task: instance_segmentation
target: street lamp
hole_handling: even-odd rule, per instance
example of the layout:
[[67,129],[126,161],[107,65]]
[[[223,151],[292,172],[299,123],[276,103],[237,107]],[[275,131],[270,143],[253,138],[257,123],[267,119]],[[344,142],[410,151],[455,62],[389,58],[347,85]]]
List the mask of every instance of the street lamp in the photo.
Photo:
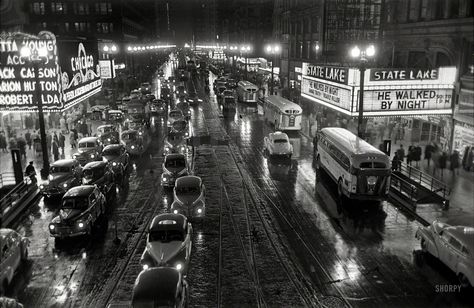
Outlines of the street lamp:
[[281,49],[279,44],[268,44],[265,49],[267,54],[269,54],[273,55],[273,58],[271,66],[271,95],[275,94],[274,93],[274,62],[276,62],[276,55],[280,53]]
[[110,45],[104,45],[103,48],[104,53],[106,53],[110,61],[111,72],[112,90],[112,106],[116,107],[116,100],[117,96],[116,93],[116,89],[114,79],[114,71],[115,73],[114,63],[115,53],[116,55],[118,51],[118,47],[114,44]]
[[47,144],[43,108],[43,104],[41,96],[41,92],[39,76],[39,64],[43,59],[47,59],[48,53],[46,47],[40,48],[37,50],[37,54],[33,56],[31,49],[25,46],[20,49],[20,55],[22,58],[26,58],[33,62],[34,69],[35,83],[35,93],[38,111],[39,122],[40,130],[41,144],[43,163],[43,168],[40,173],[42,178],[46,178],[49,174],[49,154]]
[[249,45],[244,45],[240,47],[240,52],[242,56],[242,52],[245,56],[245,79],[247,79],[248,75],[247,76],[248,66],[248,54],[251,50],[251,46]]
[[358,119],[358,136],[363,139],[365,134],[365,130],[363,126],[363,109],[364,81],[365,75],[366,65],[369,59],[374,57],[376,53],[375,46],[373,45],[369,45],[362,49],[361,50],[358,46],[354,46],[350,51],[351,57],[359,61],[360,80],[359,99],[359,103],[358,110],[359,108]]

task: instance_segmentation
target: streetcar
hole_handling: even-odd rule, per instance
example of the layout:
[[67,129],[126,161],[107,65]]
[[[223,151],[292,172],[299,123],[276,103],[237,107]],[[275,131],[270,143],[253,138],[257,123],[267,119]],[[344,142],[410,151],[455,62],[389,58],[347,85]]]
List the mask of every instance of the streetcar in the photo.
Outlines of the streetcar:
[[302,108],[298,105],[282,97],[274,95],[270,95],[264,99],[263,105],[264,115],[264,120],[271,123],[273,125],[275,130],[301,130]]
[[237,97],[239,102],[248,103],[255,103],[257,102],[257,98],[258,88],[257,86],[247,81],[243,80],[244,81],[239,81],[237,85]]
[[151,140],[147,130],[143,129],[139,129],[135,130],[127,130],[121,133],[121,140],[125,143],[125,147],[127,151],[130,155],[142,155],[148,148],[150,144]]
[[318,171],[322,168],[337,183],[338,189],[338,196],[341,198],[346,197],[350,199],[369,200],[385,200],[388,195],[390,186],[391,168],[389,157],[387,155],[352,133],[346,129],[334,127],[324,128],[317,134],[314,154],[315,164]]

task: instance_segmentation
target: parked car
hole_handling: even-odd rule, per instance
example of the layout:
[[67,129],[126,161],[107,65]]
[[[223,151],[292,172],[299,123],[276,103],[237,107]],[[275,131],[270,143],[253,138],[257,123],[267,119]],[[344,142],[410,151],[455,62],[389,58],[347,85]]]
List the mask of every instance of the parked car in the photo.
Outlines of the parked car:
[[416,233],[416,237],[421,240],[421,247],[423,252],[428,253],[438,259],[454,272],[458,278],[462,287],[466,288],[474,286],[474,227],[452,226],[445,223],[434,221],[429,227],[419,227]]
[[174,267],[183,274],[187,273],[191,252],[192,240],[192,228],[191,224],[184,215],[178,214],[165,213],[154,217],[148,230],[146,247],[141,257],[140,263],[144,269],[155,267]]
[[179,177],[188,175],[189,169],[188,163],[185,155],[181,154],[169,154],[165,156],[163,164],[163,171],[161,177],[161,185],[165,187],[173,187],[175,183],[175,180]]
[[284,156],[290,159],[293,152],[293,148],[286,133],[280,132],[276,132],[274,133],[270,133],[269,136],[264,138],[264,143],[266,151],[270,157],[277,156]]
[[22,262],[27,260],[28,256],[28,248],[29,242],[27,238],[22,236],[14,230],[1,227],[0,232],[0,296],[6,293],[12,281]]
[[121,177],[125,176],[129,167],[129,163],[130,159],[129,155],[126,150],[125,146],[122,144],[113,144],[105,147],[102,152],[103,161],[104,161],[112,165],[112,169],[116,177]]
[[100,139],[101,144],[104,146],[112,144],[116,144],[120,142],[119,132],[118,131],[115,125],[109,124],[105,124],[107,125],[102,125],[97,128],[97,135]]
[[174,195],[174,201],[171,206],[171,212],[177,214],[183,214],[189,217],[197,217],[197,218],[205,216],[205,187],[200,177],[188,175],[190,176],[186,176],[180,177],[175,181],[175,186],[173,191]]
[[188,150],[186,140],[183,133],[181,132],[176,132],[170,131],[165,138],[163,155],[167,155],[173,153],[186,154],[187,148]]
[[188,285],[182,274],[176,268],[162,267],[158,267],[144,270],[138,275],[133,288],[132,303],[132,308],[155,307],[166,307],[183,308],[188,306]]
[[82,168],[78,161],[74,159],[62,159],[58,160],[51,164],[48,179],[39,183],[40,193],[46,198],[50,198],[54,196],[62,196],[70,188],[81,184]]
[[106,204],[105,197],[96,185],[83,185],[72,188],[63,196],[60,208],[58,214],[54,217],[49,225],[50,235],[54,237],[58,240],[83,235],[91,235],[93,231],[94,226],[98,223],[100,218],[106,213],[105,202]]
[[113,166],[103,161],[98,161],[94,162],[91,162],[85,165],[82,171],[82,185],[96,185],[107,198],[107,201],[110,201],[111,193],[115,193],[115,175],[112,168]]
[[101,154],[102,150],[102,145],[98,137],[86,137],[80,139],[78,143],[78,152],[73,154],[73,158],[77,160],[82,166],[89,162],[98,160],[102,160]]

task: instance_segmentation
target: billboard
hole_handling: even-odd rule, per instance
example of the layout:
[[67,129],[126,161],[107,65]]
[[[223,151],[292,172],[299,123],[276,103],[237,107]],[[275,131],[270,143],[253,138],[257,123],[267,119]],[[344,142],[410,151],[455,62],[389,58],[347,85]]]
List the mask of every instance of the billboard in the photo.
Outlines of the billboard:
[[67,108],[75,104],[100,91],[102,83],[100,76],[100,68],[98,62],[98,50],[96,41],[82,41],[73,40],[69,41],[62,41],[57,44],[60,52],[59,63],[61,70],[61,86],[63,93],[64,108]]
[[302,70],[302,75],[333,82],[341,84],[348,84],[349,72],[348,68],[341,67],[325,66],[315,65],[308,63],[303,63]]
[[[55,35],[49,32],[44,31],[35,36],[19,33],[2,33],[0,36],[0,111],[34,111],[37,107],[36,86],[39,86],[41,101],[45,110],[55,110],[63,107],[62,95],[60,89],[60,69],[58,65],[58,53]],[[20,54],[23,48],[29,49],[29,54]],[[39,51],[46,51],[46,55]]]
[[326,103],[346,110],[350,110],[351,104],[351,90],[323,83],[319,81],[311,80],[304,78],[301,85],[302,93],[305,93],[311,97],[318,99]]

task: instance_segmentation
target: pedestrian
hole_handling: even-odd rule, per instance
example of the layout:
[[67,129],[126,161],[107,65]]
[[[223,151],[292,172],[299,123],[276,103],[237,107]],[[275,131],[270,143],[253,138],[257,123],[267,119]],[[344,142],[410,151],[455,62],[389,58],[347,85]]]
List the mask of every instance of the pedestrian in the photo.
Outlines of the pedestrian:
[[430,167],[430,163],[432,156],[432,155],[434,151],[434,146],[430,143],[425,146],[425,160],[427,160],[427,166]]
[[65,132],[67,129],[66,125],[66,121],[64,117],[62,116],[61,115],[59,122],[60,126],[60,130],[63,132]]
[[443,178],[444,173],[444,169],[446,168],[448,157],[447,153],[443,151],[439,157],[439,167],[441,171],[441,178]]
[[407,165],[411,166],[411,162],[415,159],[413,159],[414,150],[414,146],[412,145],[410,145],[408,149],[408,153],[406,157]]
[[56,132],[54,132],[53,135],[53,141],[57,143],[58,145],[59,143],[59,138]]
[[21,136],[17,139],[17,145],[19,149],[20,153],[20,158],[22,158],[23,157],[26,161],[26,146],[27,144],[25,139]]
[[400,167],[401,163],[398,155],[399,154],[395,153],[391,163],[392,165],[391,167],[392,171],[399,171],[401,166]]
[[33,183],[37,182],[36,181],[36,173],[35,169],[33,165],[33,161],[30,161],[28,166],[25,169],[25,176],[29,176]]
[[63,133],[61,131],[59,134],[59,144],[58,142],[60,149],[61,147],[62,155],[65,155],[65,137]]
[[6,138],[3,131],[1,132],[0,133],[0,150],[3,152],[8,152],[7,147],[7,143]]
[[25,132],[25,137],[27,145],[28,145],[28,149],[31,150],[31,147],[32,141],[31,135],[28,129],[26,133]]
[[452,172],[453,177],[456,173],[459,174],[458,168],[460,167],[460,156],[458,151],[457,150],[453,150],[455,151],[450,155],[449,159],[450,161],[450,169]]
[[401,144],[399,149],[397,150],[396,155],[397,155],[400,162],[400,164],[404,161],[405,155],[405,151],[403,147],[403,144]]
[[18,144],[17,146],[17,142],[16,138],[12,136],[9,141],[9,146],[10,150],[17,148]]
[[416,167],[419,167],[419,163],[421,159],[422,151],[421,147],[419,146],[415,146],[414,149],[414,160],[416,163]]
[[74,129],[73,119],[71,115],[68,115],[66,122],[67,126],[67,130],[69,131],[73,129]]
[[75,139],[75,135],[74,131],[71,131],[69,135],[69,141],[71,146],[71,150],[72,149],[76,148]]
[[55,141],[53,141],[52,145],[52,149],[54,160],[55,161],[59,160],[59,147],[57,142]]

